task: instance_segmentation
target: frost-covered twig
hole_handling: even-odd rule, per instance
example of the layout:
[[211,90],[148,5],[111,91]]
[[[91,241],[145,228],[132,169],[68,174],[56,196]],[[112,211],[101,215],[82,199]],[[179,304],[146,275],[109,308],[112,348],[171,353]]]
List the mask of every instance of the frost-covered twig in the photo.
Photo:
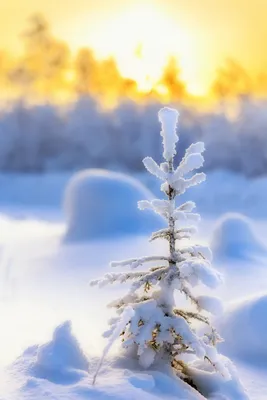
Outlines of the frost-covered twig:
[[91,281],[89,285],[94,286],[98,285],[100,287],[102,287],[108,284],[112,284],[116,282],[123,283],[129,280],[133,279],[140,278],[146,275],[146,272],[138,271],[138,272],[118,273],[109,273],[104,276],[104,278],[96,280]]
[[181,248],[180,251],[183,254],[189,254],[193,257],[199,257],[203,259],[205,259],[209,261],[212,261],[212,253],[209,247],[208,246],[196,245],[192,245],[190,246]]
[[148,171],[149,172],[154,175],[158,178],[164,180],[166,180],[167,175],[161,167],[150,157],[146,157],[143,161],[144,165]]
[[118,338],[122,330],[125,326],[131,319],[134,315],[134,311],[131,307],[127,307],[124,311],[121,317],[117,323],[116,327],[113,332],[105,348],[104,348],[102,356],[98,364],[96,371],[94,375],[92,384],[94,385],[96,381],[97,376],[102,365],[104,360],[116,339]]
[[110,266],[113,267],[120,267],[127,266],[133,269],[137,268],[147,263],[153,262],[164,261],[168,262],[169,260],[169,258],[164,256],[144,256],[146,257],[136,258],[120,261],[114,261],[110,263]]

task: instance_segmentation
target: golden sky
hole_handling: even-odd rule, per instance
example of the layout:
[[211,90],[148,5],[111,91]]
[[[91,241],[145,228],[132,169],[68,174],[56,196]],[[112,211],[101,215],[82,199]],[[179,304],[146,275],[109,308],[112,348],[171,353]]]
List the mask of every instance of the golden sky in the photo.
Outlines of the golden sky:
[[123,74],[134,78],[145,85],[147,75],[156,79],[169,54],[179,57],[183,77],[192,93],[203,93],[212,81],[216,68],[229,56],[236,59],[252,72],[267,70],[267,52],[266,48],[267,32],[267,0],[107,0],[0,0],[0,47],[10,51],[19,51],[19,33],[23,31],[27,25],[26,19],[34,13],[39,12],[45,15],[51,25],[53,33],[58,37],[68,42],[73,51],[82,46],[93,47],[99,56],[114,55]]

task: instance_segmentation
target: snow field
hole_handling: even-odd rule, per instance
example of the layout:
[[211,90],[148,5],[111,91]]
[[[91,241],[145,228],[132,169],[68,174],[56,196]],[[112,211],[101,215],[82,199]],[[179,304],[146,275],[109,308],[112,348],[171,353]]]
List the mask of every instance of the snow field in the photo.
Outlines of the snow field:
[[[80,390],[60,385],[56,387],[50,381],[45,389],[38,378],[25,377],[21,369],[11,372],[16,381],[10,384],[10,376],[1,375],[1,393],[9,395],[3,399],[19,400],[32,398],[40,400],[46,391],[48,398],[66,399],[71,394],[76,399],[101,395],[98,390],[102,391],[103,400],[111,398],[119,399],[123,397],[123,391],[128,390],[129,395],[140,398],[140,389],[144,399],[160,399],[170,385],[166,380],[165,375],[159,374],[155,380],[159,391],[157,395],[148,394],[145,388],[151,387],[151,376],[147,377],[139,373],[129,372],[131,379],[125,381],[119,370],[115,373],[113,367],[104,366],[98,381],[99,385],[98,389],[92,388],[88,383],[92,377],[96,362],[94,356],[100,355],[106,341],[100,335],[107,327],[106,322],[111,314],[105,304],[114,298],[114,294],[119,295],[118,287],[111,287],[105,295],[101,291],[89,289],[87,282],[99,276],[99,270],[110,272],[108,264],[110,259],[130,258],[135,255],[142,255],[152,251],[158,254],[165,251],[163,243],[161,249],[147,243],[147,237],[131,238],[120,241],[115,248],[113,240],[100,240],[93,243],[66,246],[61,243],[65,225],[59,222],[57,217],[53,223],[49,217],[47,222],[43,221],[47,218],[46,212],[42,217],[42,221],[33,221],[27,218],[27,210],[22,210],[25,220],[2,218],[5,232],[9,232],[8,238],[2,232],[0,244],[19,256],[12,258],[12,275],[16,283],[12,292],[9,282],[5,284],[5,299],[1,299],[2,318],[1,341],[1,364],[9,364],[29,346],[50,341],[53,330],[60,323],[71,318],[74,334],[89,358],[89,364],[93,366],[89,376],[79,381]],[[240,261],[232,259],[226,269],[234,272],[232,279],[232,286],[226,284],[225,292],[220,293],[227,304],[228,299],[238,300],[240,293],[257,293],[262,284],[263,276],[253,280],[255,268],[262,268],[256,261],[243,270],[241,283],[237,266]],[[250,390],[250,400],[264,400],[264,379],[260,379],[262,372],[257,370],[260,361],[255,360],[252,367],[237,363],[241,378]],[[199,237],[207,241],[207,234],[214,225],[214,221],[206,220],[200,226]],[[248,312],[240,330],[240,335],[246,332],[246,325],[250,317]],[[264,234],[267,228],[263,229],[263,224],[254,223],[254,227]],[[93,256],[98,253],[98,267],[96,270]],[[119,383],[115,393],[111,388],[114,384],[114,379]],[[18,383],[17,392],[8,394]],[[229,342],[229,350],[236,345]],[[167,394],[173,396],[177,388]],[[60,286],[54,283],[57,279],[61,282]],[[99,251],[104,245],[105,253]],[[116,353],[116,345],[111,354]],[[32,246],[27,245],[30,238]],[[22,264],[20,254],[24,255]],[[29,383],[25,386],[27,380],[35,383]],[[133,389],[133,384],[139,388]],[[102,385],[106,386],[104,393]],[[97,310],[93,307],[97,303]],[[15,230],[15,226],[21,227]]]

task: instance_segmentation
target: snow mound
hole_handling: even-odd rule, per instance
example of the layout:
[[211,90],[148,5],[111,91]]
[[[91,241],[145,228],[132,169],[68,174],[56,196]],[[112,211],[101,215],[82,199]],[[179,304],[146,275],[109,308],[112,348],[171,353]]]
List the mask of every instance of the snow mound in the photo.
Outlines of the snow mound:
[[230,375],[229,379],[225,379],[225,377],[219,373],[216,373],[210,363],[204,362],[200,360],[195,361],[190,368],[190,372],[193,379],[195,383],[198,387],[202,394],[209,400],[249,400],[247,392],[239,378],[237,371],[234,365],[227,357],[220,355],[221,359],[227,367]]
[[141,212],[137,207],[137,202],[144,199],[149,200],[153,198],[152,193],[142,185],[139,181],[124,174],[112,172],[104,170],[90,169],[92,170],[85,170],[74,175],[67,186],[65,194],[64,205],[67,221],[67,230],[65,238],[66,241],[80,241],[103,237],[112,237],[127,234],[146,234],[163,227],[163,221],[161,217],[153,214],[152,211]]
[[[83,370],[88,363],[80,351],[76,352],[76,358],[66,356],[66,367],[61,366],[64,361],[63,346],[60,351],[54,349],[54,339],[47,344],[42,346],[34,346],[27,349],[6,372],[11,374],[7,376],[8,386],[5,391],[6,397],[10,400],[46,399],[61,400],[71,399],[76,400],[90,399],[95,400],[123,400],[127,399],[138,400],[159,400],[163,398],[167,400],[177,399],[182,400],[207,400],[201,394],[182,381],[170,375],[157,371],[144,372],[136,370],[132,371],[126,368],[120,368],[110,359],[104,364],[96,384],[92,385],[93,376],[98,360],[90,358],[90,371]],[[57,328],[60,337],[68,335],[69,328]],[[61,327],[67,327],[69,323],[65,323]],[[0,392],[3,393],[0,380]],[[68,346],[65,350],[69,355]],[[81,369],[73,369],[74,366]]]
[[214,256],[218,258],[222,258],[251,259],[256,256],[259,256],[267,253],[267,250],[254,233],[251,221],[246,217],[241,214],[235,213],[227,213],[218,221],[214,231],[211,246]]
[[33,370],[33,375],[40,378],[46,379],[53,382],[64,382],[68,383],[74,380],[80,376],[85,374],[81,371],[88,371],[89,365],[88,360],[81,349],[77,340],[72,334],[71,329],[71,321],[66,321],[55,329],[52,340],[47,343],[36,347],[36,359]]
[[266,332],[267,330],[267,294],[261,294],[263,295],[247,298],[231,304],[223,317],[218,322],[219,329],[225,341],[222,345],[222,349],[225,353],[233,355],[249,361],[267,360]]
[[[180,400],[249,400],[245,392],[230,361],[224,357],[229,369],[231,377],[225,380],[221,375],[214,372],[209,363],[202,361],[190,368],[193,378],[203,393],[203,395],[184,382],[173,375],[168,368],[144,371],[137,370],[129,359],[111,358],[105,361],[101,370],[96,384],[92,385],[93,378],[99,359],[90,358],[90,371],[88,360],[84,355],[76,339],[71,332],[71,324],[67,321],[56,328],[51,341],[43,345],[29,347],[6,371],[8,386],[5,390],[6,398],[13,400],[44,399],[63,400],[67,399],[78,400],[90,399],[95,400],[123,400],[127,399],[138,400],[159,400],[163,398],[167,400],[175,399]],[[0,392],[4,394],[2,389],[0,379]]]

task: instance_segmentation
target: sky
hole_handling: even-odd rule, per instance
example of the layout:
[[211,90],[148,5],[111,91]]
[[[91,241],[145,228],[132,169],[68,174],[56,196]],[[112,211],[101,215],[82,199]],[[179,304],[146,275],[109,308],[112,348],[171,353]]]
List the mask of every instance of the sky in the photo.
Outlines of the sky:
[[0,49],[16,52],[20,51],[19,34],[27,27],[27,18],[37,12],[43,14],[50,23],[54,35],[68,42],[71,49],[87,46],[93,48],[99,57],[114,55],[122,73],[135,79],[141,84],[146,85],[148,74],[150,80],[157,79],[170,53],[179,59],[183,77],[192,93],[199,94],[204,93],[214,77],[216,69],[228,57],[235,58],[253,74],[267,70],[267,52],[265,48],[267,37],[267,0],[106,0],[0,0]]

